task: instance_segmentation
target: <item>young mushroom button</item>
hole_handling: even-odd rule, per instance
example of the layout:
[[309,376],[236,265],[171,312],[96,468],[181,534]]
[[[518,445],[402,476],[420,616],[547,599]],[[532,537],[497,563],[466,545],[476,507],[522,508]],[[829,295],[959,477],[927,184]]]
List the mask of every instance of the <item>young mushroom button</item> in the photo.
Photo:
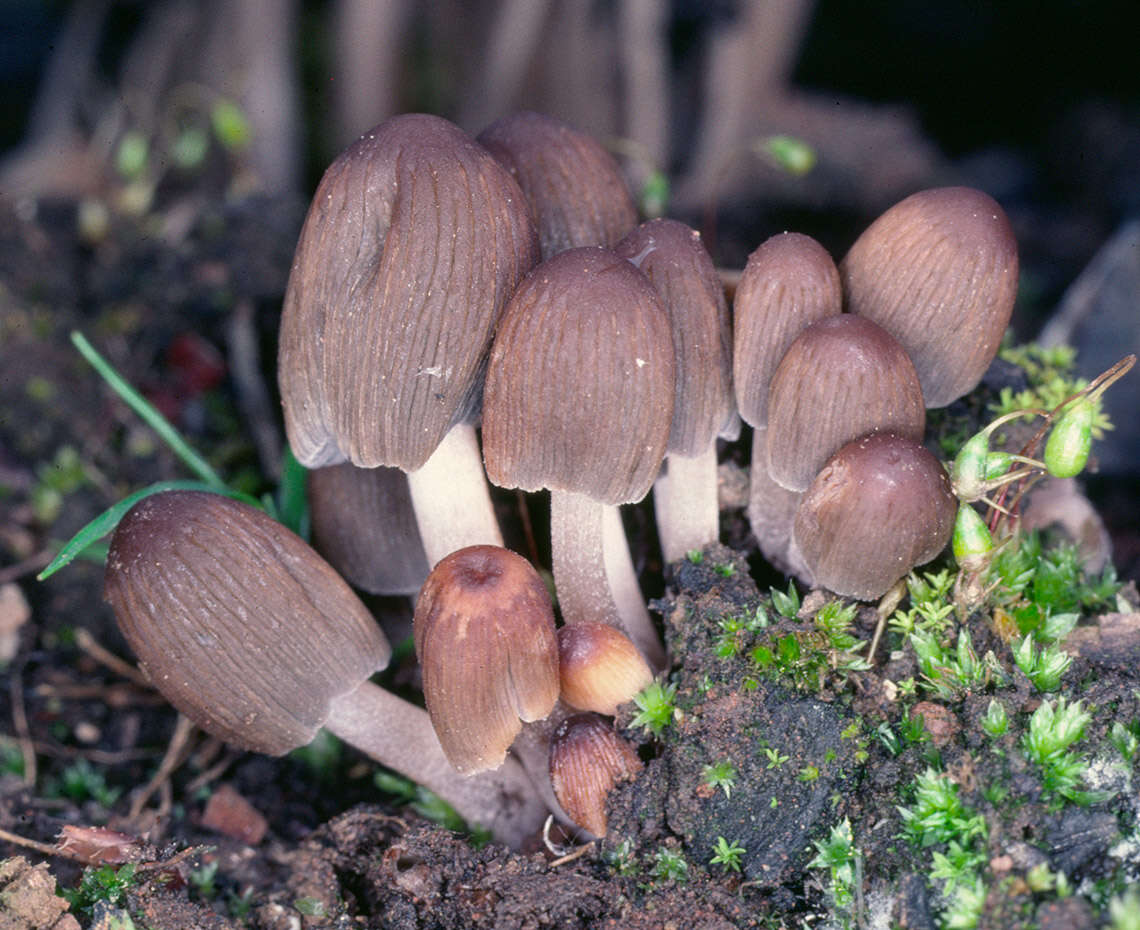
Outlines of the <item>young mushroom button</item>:
[[113,535],[107,562],[105,592],[124,635],[156,689],[180,711],[212,735],[247,750],[280,755],[311,742],[321,726],[386,765],[442,796],[468,821],[486,826],[500,840],[516,847],[541,824],[546,810],[517,762],[475,778],[463,778],[449,765],[425,711],[383,690],[367,679],[389,662],[390,646],[364,606],[332,568],[299,538],[264,513],[238,501],[207,492],[171,491],[144,498],[126,513]]

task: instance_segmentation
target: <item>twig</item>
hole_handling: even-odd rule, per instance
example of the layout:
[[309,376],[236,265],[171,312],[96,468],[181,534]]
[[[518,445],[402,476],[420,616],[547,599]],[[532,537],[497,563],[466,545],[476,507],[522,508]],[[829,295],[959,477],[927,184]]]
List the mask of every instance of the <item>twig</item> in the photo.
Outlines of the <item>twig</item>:
[[180,764],[188,742],[194,728],[193,724],[185,715],[179,714],[176,726],[164,755],[156,771],[150,780],[132,800],[128,816],[132,821],[139,816],[152,795],[165,783]]
[[145,676],[134,666],[112,653],[97,642],[91,633],[82,627],[75,632],[76,644],[81,650],[94,660],[119,675],[142,687],[147,690],[153,690],[152,686]]
[[11,670],[10,689],[11,713],[14,731],[20,746],[23,762],[23,783],[29,787],[35,787],[37,772],[37,765],[35,747],[30,734],[23,695],[22,665]]
[[68,853],[61,853],[55,845],[47,844],[27,838],[0,828],[0,839],[13,844],[34,850],[43,854],[51,856],[61,856],[65,858],[76,858]]

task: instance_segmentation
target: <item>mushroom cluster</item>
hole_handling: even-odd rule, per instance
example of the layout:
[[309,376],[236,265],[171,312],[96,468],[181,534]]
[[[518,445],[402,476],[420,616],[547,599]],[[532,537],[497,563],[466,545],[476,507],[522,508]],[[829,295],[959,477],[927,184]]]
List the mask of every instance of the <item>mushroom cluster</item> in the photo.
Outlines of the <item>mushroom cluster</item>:
[[[314,542],[327,559],[257,509],[217,495],[175,491],[143,499],[121,521],[111,546],[105,590],[126,637],[158,690],[204,730],[249,750],[278,754],[307,743],[322,726],[436,792],[503,841],[519,847],[550,811],[592,836],[606,834],[605,795],[641,765],[608,718],[666,667],[665,652],[638,585],[617,507],[653,494],[666,562],[718,538],[716,439],[736,436],[741,418],[753,428],[750,519],[762,550],[773,563],[842,595],[872,600],[948,543],[957,506],[947,472],[922,444],[926,407],[944,405],[974,387],[994,355],[1012,309],[1018,262],[1008,221],[990,197],[961,187],[919,192],[870,225],[839,265],[810,237],[788,232],[764,242],[749,258],[730,310],[711,259],[697,232],[672,219],[641,224],[615,162],[596,141],[548,117],[526,113],[498,121],[476,139],[444,120],[418,113],[391,118],[364,135],[332,163],[318,189],[298,243],[281,322],[279,380],[290,446],[309,473]],[[391,654],[386,639],[342,577],[371,593],[415,593],[414,636],[426,710],[369,682]],[[504,548],[487,481],[502,487],[550,491],[552,565],[558,610],[533,565]]]

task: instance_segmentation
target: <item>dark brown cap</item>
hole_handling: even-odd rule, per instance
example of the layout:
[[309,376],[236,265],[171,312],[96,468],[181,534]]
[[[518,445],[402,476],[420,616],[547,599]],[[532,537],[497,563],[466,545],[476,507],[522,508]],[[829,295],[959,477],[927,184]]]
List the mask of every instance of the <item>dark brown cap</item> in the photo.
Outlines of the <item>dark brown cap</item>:
[[613,246],[637,224],[637,211],[615,159],[593,138],[554,118],[534,112],[524,111],[500,119],[485,129],[477,138],[514,176],[529,203],[539,232],[543,260],[567,249],[591,245]]
[[938,556],[950,539],[958,506],[945,469],[929,451],[910,439],[887,433],[877,433],[846,444],[828,461],[804,496],[794,520],[794,538],[819,585],[837,593],[864,600],[877,599],[910,570]]
[[498,546],[471,546],[448,555],[435,566],[420,592],[414,614],[414,641],[423,672],[424,698],[437,736],[449,761],[460,773],[471,774],[500,766],[521,727],[521,722],[544,719],[559,699],[558,652],[552,605],[544,583],[527,560]]
[[830,456],[845,443],[873,431],[891,431],[918,441],[924,436],[925,414],[920,385],[911,361],[897,341],[881,328],[865,318],[846,314],[824,318],[808,327],[795,339],[777,367],[770,386],[767,441],[770,477],[793,492],[805,490]]
[[595,621],[582,621],[561,627],[557,632],[561,689],[561,699],[576,710],[612,715],[620,705],[629,701],[652,682],[653,674],[639,650],[625,634],[609,624]]
[[733,305],[734,344],[733,378],[740,416],[752,426],[763,426],[767,424],[769,386],[778,364],[799,333],[818,320],[839,314],[842,310],[839,274],[831,257],[821,245],[809,236],[787,232],[768,238],[751,254],[736,289]]
[[107,562],[105,592],[123,633],[151,681],[167,700],[208,733],[246,749],[278,756],[311,741],[328,716],[330,702],[354,689],[387,663],[391,650],[373,618],[336,572],[299,538],[258,509],[215,493],[172,491],[145,497],[124,516],[113,535]]
[[551,743],[550,756],[550,776],[555,795],[562,808],[574,823],[597,837],[605,837],[607,830],[606,803],[610,791],[620,782],[633,778],[643,766],[633,746],[616,734],[611,724],[594,714],[580,714],[569,718],[560,725]]
[[928,407],[942,407],[975,387],[996,354],[1011,316],[1017,290],[1019,266],[1015,236],[1003,209],[987,194],[968,187],[949,187],[919,191],[887,210],[859,237],[840,265],[846,308],[883,326],[902,344],[914,362]]
[[306,477],[314,548],[347,580],[356,587],[374,594],[409,595],[418,592],[429,570],[410,494],[407,475],[401,470],[382,466],[366,469],[347,463],[309,470]]
[[697,457],[715,443],[717,435],[732,421],[735,410],[732,388],[732,331],[724,291],[714,265],[697,231],[673,219],[657,219],[641,224],[619,242],[614,251],[631,262],[649,278],[660,295],[670,319],[676,364],[676,378],[673,419],[667,453]]
[[548,488],[580,493],[602,502],[616,504],[639,500],[648,492],[659,469],[670,430],[674,391],[674,356],[667,314],[652,284],[639,270],[607,248],[570,249],[541,264],[524,280],[509,303],[492,349],[484,395],[483,442],[488,478],[497,485],[532,491]]
[[412,471],[423,464],[452,425],[469,418],[477,404],[482,368],[501,309],[525,272],[539,259],[537,234],[517,184],[491,155],[458,127],[433,115],[407,114],[387,120],[357,140],[327,170],[314,197],[297,248],[284,302],[278,372],[289,442],[299,461],[310,468],[349,460],[361,466],[389,465]]

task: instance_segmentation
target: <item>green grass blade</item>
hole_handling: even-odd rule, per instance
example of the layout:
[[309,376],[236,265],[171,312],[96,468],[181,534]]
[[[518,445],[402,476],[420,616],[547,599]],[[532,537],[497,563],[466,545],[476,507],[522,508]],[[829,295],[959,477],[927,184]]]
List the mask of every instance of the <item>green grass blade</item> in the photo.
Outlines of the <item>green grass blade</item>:
[[308,539],[309,519],[306,481],[307,469],[298,462],[290,449],[286,447],[282,460],[281,477],[277,497],[278,518],[283,524],[303,538]]
[[80,332],[74,330],[71,334],[71,341],[83,356],[135,413],[149,425],[195,475],[212,490],[222,493],[228,493],[226,484],[212,467],[186,443],[171,423],[151,404],[129,384]]
[[200,481],[190,480],[175,480],[155,483],[132,494],[115,504],[86,525],[62,547],[50,564],[37,575],[37,580],[42,581],[70,563],[92,545],[114,530],[120,520],[137,501],[156,493],[172,490],[194,490],[218,493],[241,500],[254,506],[260,506],[258,501],[249,495],[225,487],[217,488]]

